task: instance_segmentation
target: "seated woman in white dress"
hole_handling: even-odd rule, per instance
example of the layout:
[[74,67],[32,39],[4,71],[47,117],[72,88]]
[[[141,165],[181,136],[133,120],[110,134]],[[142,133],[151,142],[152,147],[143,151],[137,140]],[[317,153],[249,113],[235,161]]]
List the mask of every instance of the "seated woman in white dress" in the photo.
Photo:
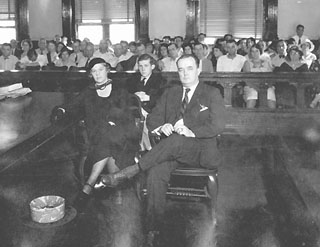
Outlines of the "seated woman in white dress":
[[[250,47],[249,53],[250,57],[244,64],[243,68],[243,72],[272,72],[272,67],[270,59],[262,59],[261,57],[262,53],[262,49],[260,45],[255,44]],[[244,90],[244,95],[247,109],[248,108],[253,108],[256,106],[256,102],[258,98],[258,88],[253,84],[249,82],[247,82],[245,87]],[[273,86],[269,87],[267,92],[268,106],[270,108],[274,108],[276,107],[275,90]]]
[[22,69],[27,69],[27,67],[38,67],[40,68],[44,66],[48,63],[47,59],[45,55],[39,55],[34,49],[30,49],[27,53],[27,56],[21,58],[21,59],[17,64],[17,68]]
[[55,61],[55,66],[58,67],[68,67],[68,69],[72,66],[76,67],[76,64],[72,61],[69,59],[70,55],[69,51],[66,47],[62,49],[59,56],[59,59]]
[[312,42],[313,41],[311,41],[307,39],[304,43],[301,44],[301,49],[303,53],[302,60],[302,62],[307,64],[309,69],[310,69],[310,67],[313,62],[313,61],[317,60],[317,59],[316,55],[311,52],[314,50],[314,46]]

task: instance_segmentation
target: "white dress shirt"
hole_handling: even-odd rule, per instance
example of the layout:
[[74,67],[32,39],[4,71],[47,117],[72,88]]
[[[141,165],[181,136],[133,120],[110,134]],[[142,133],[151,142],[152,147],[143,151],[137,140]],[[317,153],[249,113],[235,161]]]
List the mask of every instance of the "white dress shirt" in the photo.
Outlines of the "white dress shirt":
[[17,62],[19,61],[18,58],[12,55],[10,55],[6,58],[3,56],[0,57],[0,70],[14,70]]
[[[308,38],[307,36],[303,35],[300,37],[297,35],[296,35],[292,37],[295,41],[297,45],[302,45],[301,44],[305,43]],[[301,42],[300,43],[300,44],[299,43],[299,38]]]
[[176,62],[178,58],[174,59],[173,59],[170,57],[166,57],[161,60],[163,62],[164,66],[163,70],[161,71],[168,72],[174,72],[178,71],[177,65]]
[[241,72],[241,71],[246,60],[246,59],[244,56],[237,54],[236,55],[234,58],[229,58],[228,55],[224,55],[218,58],[217,65],[217,72]]

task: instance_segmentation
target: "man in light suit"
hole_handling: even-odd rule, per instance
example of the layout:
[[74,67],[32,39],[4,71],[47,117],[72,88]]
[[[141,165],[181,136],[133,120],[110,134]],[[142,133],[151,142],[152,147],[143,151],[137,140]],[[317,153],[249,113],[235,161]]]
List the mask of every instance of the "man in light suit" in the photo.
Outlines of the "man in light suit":
[[213,67],[213,65],[211,61],[205,57],[205,49],[206,45],[202,43],[196,43],[194,46],[194,53],[198,58],[200,60],[200,64],[199,66],[201,70],[201,72],[207,72],[212,73],[214,72]]
[[219,166],[221,159],[217,147],[216,136],[223,131],[226,117],[224,103],[218,89],[199,81],[199,77],[200,71],[198,58],[193,55],[183,55],[177,60],[178,72],[182,84],[172,86],[165,91],[150,114],[148,115],[147,122],[148,129],[165,136],[153,149],[146,154],[135,164],[124,169],[119,172],[102,177],[102,181],[109,186],[115,186],[124,180],[132,177],[141,171],[148,171],[147,187],[148,193],[148,214],[150,218],[148,227],[150,231],[156,231],[159,226],[164,211],[165,195],[171,172],[178,166],[211,168]]

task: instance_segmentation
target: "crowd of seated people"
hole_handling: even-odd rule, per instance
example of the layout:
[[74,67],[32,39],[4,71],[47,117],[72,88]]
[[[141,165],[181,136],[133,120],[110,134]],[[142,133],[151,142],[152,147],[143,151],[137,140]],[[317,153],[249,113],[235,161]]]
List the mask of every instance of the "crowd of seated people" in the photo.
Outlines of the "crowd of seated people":
[[[315,49],[315,45],[304,33],[304,26],[299,24],[296,28],[296,34],[286,41],[281,39],[273,41],[256,40],[252,37],[235,40],[232,34],[227,34],[223,37],[216,39],[214,44],[206,44],[206,34],[201,33],[195,38],[185,40],[180,36],[173,37],[165,36],[161,39],[156,38],[152,41],[147,42],[123,41],[113,45],[109,39],[101,40],[98,48],[86,38],[82,41],[77,39],[72,42],[68,43],[68,38],[56,35],[52,41],[40,38],[35,49],[31,40],[26,39],[21,41],[20,48],[16,39],[2,45],[0,61],[0,70],[26,69],[27,70],[41,68],[45,69],[78,70],[85,69],[93,58],[100,57],[110,64],[112,69],[118,71],[138,71],[138,58],[143,54],[148,54],[153,57],[156,62],[156,70],[167,72],[177,71],[176,61],[183,54],[194,54],[199,58],[201,71],[209,73],[216,72],[291,72],[320,71],[320,48]],[[258,97],[258,89],[248,83],[244,88],[244,100],[247,108],[255,108]],[[270,108],[275,108],[275,87],[271,85],[268,91],[268,103]],[[313,102],[310,106],[315,107],[318,102]]]

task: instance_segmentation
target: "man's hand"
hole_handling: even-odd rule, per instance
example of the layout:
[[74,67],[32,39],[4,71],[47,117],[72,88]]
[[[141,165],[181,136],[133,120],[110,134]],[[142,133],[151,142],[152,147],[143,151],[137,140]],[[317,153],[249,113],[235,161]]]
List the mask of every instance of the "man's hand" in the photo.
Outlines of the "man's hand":
[[161,127],[159,131],[159,132],[165,134],[163,135],[169,136],[174,132],[174,128],[172,124],[168,123],[167,123],[162,126]]
[[56,107],[52,110],[52,112],[50,118],[50,122],[53,124],[57,123],[57,122],[62,120],[64,117],[64,109]]
[[136,92],[135,95],[139,97],[142,102],[146,101],[150,101],[150,96],[145,93],[146,92],[141,91],[140,92]]
[[174,129],[174,130],[177,134],[186,136],[187,137],[195,137],[195,135],[189,128],[184,125],[177,125],[179,126],[175,126]]

